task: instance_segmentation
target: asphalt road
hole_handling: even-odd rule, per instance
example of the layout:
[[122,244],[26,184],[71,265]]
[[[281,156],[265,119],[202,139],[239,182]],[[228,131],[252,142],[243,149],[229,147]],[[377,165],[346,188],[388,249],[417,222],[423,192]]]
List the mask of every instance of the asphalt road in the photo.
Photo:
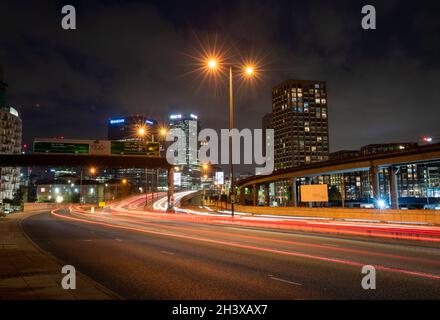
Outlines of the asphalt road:
[[[328,235],[292,233],[227,226],[193,223],[185,221],[119,214],[71,215],[63,210],[60,214],[79,220],[68,220],[46,213],[35,215],[22,222],[24,230],[30,238],[46,251],[127,299],[440,299],[440,249],[419,244],[410,244],[393,240],[373,241],[357,238],[340,238]],[[377,276],[375,290],[363,290],[361,284],[363,275],[361,271],[363,265],[375,265]]]

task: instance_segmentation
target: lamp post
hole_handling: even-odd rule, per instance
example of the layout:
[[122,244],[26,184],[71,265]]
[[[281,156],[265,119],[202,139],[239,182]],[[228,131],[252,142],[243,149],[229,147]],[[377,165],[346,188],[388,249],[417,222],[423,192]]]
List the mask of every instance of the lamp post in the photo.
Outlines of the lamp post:
[[[146,126],[142,125],[137,130],[137,136],[141,139],[146,143],[147,141],[147,137],[148,129]],[[145,168],[145,207],[147,207],[148,203],[148,170],[149,169]]]
[[209,173],[209,164],[206,163],[202,165],[202,166],[203,171],[202,182],[201,186],[203,191],[202,196],[202,206],[206,205],[205,204],[206,192],[206,182],[208,181]]
[[[234,119],[233,91],[233,65],[229,63],[229,127],[230,131],[229,138],[229,156],[230,178],[230,188],[231,210],[231,216],[234,217],[235,189],[235,185],[233,159],[233,149],[232,145],[233,139]],[[255,68],[252,64],[248,64],[241,67],[244,77],[249,78],[253,77],[255,73]],[[215,72],[220,67],[220,63],[216,59],[212,58],[207,61],[207,65],[208,71]]]

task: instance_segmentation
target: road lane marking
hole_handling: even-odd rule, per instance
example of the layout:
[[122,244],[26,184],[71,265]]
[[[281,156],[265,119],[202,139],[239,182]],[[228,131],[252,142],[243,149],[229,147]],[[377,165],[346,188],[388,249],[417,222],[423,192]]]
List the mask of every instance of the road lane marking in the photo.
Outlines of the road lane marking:
[[118,238],[117,238],[113,240],[117,241],[122,242],[122,240]]
[[174,253],[172,252],[166,251],[162,251],[160,252],[166,254],[170,255],[174,255]]
[[298,286],[302,286],[302,284],[295,282],[279,278],[269,275],[269,278],[273,280],[286,283]]

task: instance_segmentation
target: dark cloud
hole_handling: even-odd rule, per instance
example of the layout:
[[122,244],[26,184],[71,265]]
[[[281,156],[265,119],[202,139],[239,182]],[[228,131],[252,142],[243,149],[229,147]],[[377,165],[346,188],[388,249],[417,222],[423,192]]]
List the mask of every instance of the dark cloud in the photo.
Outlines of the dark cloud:
[[440,135],[438,127],[440,82],[439,43],[440,27],[437,4],[426,1],[368,1],[376,6],[378,16],[377,31],[365,31],[360,28],[362,2],[352,1],[72,1],[78,12],[78,31],[63,31],[60,26],[62,1],[3,1],[0,5],[0,62],[3,66],[6,79],[10,85],[9,102],[20,110],[24,121],[25,139],[29,142],[34,136],[105,137],[107,117],[129,113],[146,113],[163,121],[171,111],[198,112],[205,126],[217,128],[227,127],[227,93],[200,83],[200,78],[190,72],[193,66],[188,54],[193,54],[199,43],[216,38],[227,47],[232,46],[237,58],[248,55],[264,57],[264,80],[253,88],[242,87],[237,96],[237,121],[240,127],[260,127],[262,115],[271,110],[271,87],[286,78],[319,79],[328,82],[331,149],[356,148],[368,143],[418,139],[423,134]]

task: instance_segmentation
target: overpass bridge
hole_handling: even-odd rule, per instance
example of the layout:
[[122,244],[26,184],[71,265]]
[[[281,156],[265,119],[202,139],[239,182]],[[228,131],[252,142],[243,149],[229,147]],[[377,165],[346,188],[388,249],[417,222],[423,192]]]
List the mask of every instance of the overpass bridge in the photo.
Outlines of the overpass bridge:
[[312,178],[318,176],[347,173],[357,171],[369,171],[369,173],[372,189],[372,197],[377,200],[380,196],[379,181],[379,170],[385,168],[389,169],[389,185],[391,204],[391,208],[398,209],[397,175],[399,167],[405,165],[427,163],[440,161],[440,143],[421,146],[414,148],[387,153],[370,155],[338,160],[330,160],[276,171],[269,175],[262,176],[254,176],[240,180],[236,183],[240,189],[239,202],[244,203],[244,194],[243,190],[250,187],[252,192],[252,199],[253,205],[257,205],[258,187],[262,185],[265,187],[265,204],[268,204],[269,190],[269,184],[278,181],[284,181],[288,180],[292,188],[292,198],[294,207],[298,205],[298,197],[297,180],[301,178]]
[[78,154],[0,154],[0,167],[46,167],[50,166],[63,167],[90,167],[113,168],[129,168],[152,169],[166,169],[168,174],[168,207],[170,208],[173,202],[174,187],[173,168],[164,157],[136,155],[100,155]]

